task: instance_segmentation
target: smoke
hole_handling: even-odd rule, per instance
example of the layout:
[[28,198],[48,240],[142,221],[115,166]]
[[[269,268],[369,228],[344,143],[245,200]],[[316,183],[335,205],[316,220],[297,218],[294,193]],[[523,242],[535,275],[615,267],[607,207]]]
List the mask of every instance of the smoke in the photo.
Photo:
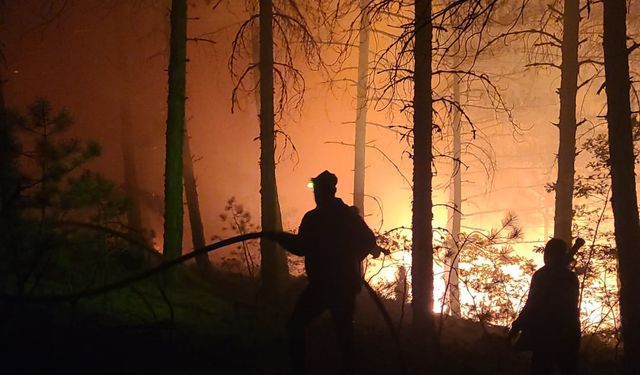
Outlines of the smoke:
[[[113,3],[106,7],[101,0],[74,2],[52,22],[42,24],[39,14],[32,12],[38,0],[13,3],[2,34],[10,75],[6,88],[8,105],[21,108],[38,96],[48,97],[56,107],[68,108],[75,118],[74,136],[95,139],[103,145],[104,155],[90,166],[124,184],[123,136],[133,144],[144,224],[160,235],[165,114],[168,19],[166,7],[157,2]],[[502,77],[496,83],[521,128],[517,129],[503,116],[481,109],[473,109],[474,125],[464,124],[463,177],[463,229],[488,229],[509,211],[518,214],[524,233],[522,251],[550,237],[553,217],[553,195],[545,191],[545,184],[554,181],[557,132],[552,123],[557,120],[559,74],[550,71],[522,70],[524,63],[519,51],[511,50],[476,67]],[[233,86],[227,66],[233,36],[246,15],[240,5],[211,9],[205,3],[191,5],[190,37],[203,39],[189,44],[187,122],[207,240],[219,234],[222,224],[218,216],[232,195],[259,220],[259,168],[258,118],[255,100],[249,93],[240,99],[240,110],[231,114],[231,93]],[[284,115],[281,125],[288,138],[278,135],[278,186],[285,229],[295,230],[303,214],[314,206],[312,194],[305,188],[308,179],[326,168],[338,176],[338,196],[352,203],[355,84],[329,85],[319,72],[303,70],[306,82],[303,108]],[[386,125],[409,126],[410,122],[403,113],[376,110],[373,105],[369,117],[366,181],[365,218],[371,227],[385,229],[410,225],[410,201],[411,161],[407,140]],[[451,159],[437,158],[434,181],[435,227],[447,227]],[[436,135],[437,146],[446,151],[451,138],[446,129]],[[590,117],[598,114],[602,104],[595,99],[582,106]],[[487,99],[482,92],[470,91],[465,99],[481,103]],[[123,120],[123,107],[130,107],[129,122]],[[355,54],[346,60],[346,66],[356,66]],[[341,76],[350,77],[348,68]]]

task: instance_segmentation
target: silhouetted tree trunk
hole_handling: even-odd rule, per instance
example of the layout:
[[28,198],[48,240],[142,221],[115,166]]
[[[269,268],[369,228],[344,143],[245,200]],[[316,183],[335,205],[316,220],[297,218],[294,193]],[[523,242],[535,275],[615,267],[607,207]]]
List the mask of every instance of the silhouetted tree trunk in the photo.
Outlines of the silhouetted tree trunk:
[[[273,35],[272,31],[273,13],[271,0],[260,0],[259,4],[260,8],[259,20],[260,26],[260,58],[259,62],[260,82],[260,144],[261,148],[260,161],[261,183],[261,222],[262,230],[270,231],[282,229],[276,181],[275,160],[275,135],[273,65]],[[261,241],[261,276],[265,295],[274,295],[279,293],[288,274],[288,266],[285,252],[272,241],[264,238]]]
[[129,56],[131,49],[130,37],[135,30],[133,26],[133,10],[129,2],[124,2],[116,7],[115,32],[119,44],[116,67],[118,71],[120,80],[119,85],[119,97],[122,157],[123,163],[123,186],[130,199],[130,205],[127,211],[127,223],[129,231],[143,237],[143,226],[139,198],[139,186],[135,153],[136,143],[131,101],[132,91],[131,60]]
[[413,104],[414,116],[413,133],[414,137],[413,152],[413,192],[412,215],[412,299],[413,324],[418,334],[422,332],[431,333],[433,329],[433,292],[432,199],[432,93],[431,80],[432,70],[431,66],[432,58],[431,44],[432,36],[431,9],[431,0],[415,0],[415,26],[414,54],[415,63],[414,80],[414,97]]
[[[117,68],[119,71],[120,80],[119,85],[119,97],[122,157],[123,163],[123,186],[131,201],[127,213],[127,222],[129,230],[136,233],[141,234],[143,226],[137,191],[139,188],[139,183],[137,179],[137,170],[135,160],[135,146],[136,142],[133,138],[134,130],[134,124],[132,119],[131,96],[131,83],[130,65],[128,55],[130,46],[128,42],[128,37],[127,32],[130,30],[119,23],[117,30],[120,47],[119,47]],[[122,17],[131,17],[131,13],[127,5],[123,4]],[[121,18],[118,22],[122,22]]]
[[165,192],[164,238],[163,251],[165,259],[173,259],[181,256],[183,226],[183,199],[182,186],[183,168],[182,151],[184,135],[185,111],[186,72],[187,6],[186,0],[172,0],[169,70],[167,127],[166,132],[165,179]]
[[[453,159],[452,163],[453,171],[452,202],[454,207],[450,209],[450,248],[446,262],[449,268],[446,282],[448,282],[447,291],[447,298],[449,310],[453,316],[461,317],[459,293],[459,279],[458,275],[459,253],[459,238],[461,227],[461,195],[462,182],[461,175],[461,113],[458,107],[454,106],[452,127],[453,133]],[[454,74],[453,81],[453,99],[459,106],[461,102],[460,87],[460,78],[458,74]]]
[[607,101],[608,105],[607,113],[612,189],[612,207],[614,215],[615,238],[619,262],[620,294],[620,306],[624,352],[623,365],[625,374],[640,374],[640,297],[640,225],[638,212],[634,166],[635,159],[634,155],[631,118],[629,62],[626,44],[626,1],[614,0],[604,0],[604,47]]
[[[8,125],[6,121],[6,105],[4,95],[4,87],[6,82],[5,73],[5,65],[6,63],[3,49],[4,45],[0,40],[0,140],[3,142],[0,146],[4,146],[4,137],[5,131],[8,136]],[[4,27],[5,4],[5,0],[0,0],[0,26]],[[0,150],[0,167],[3,172],[5,164],[8,159],[5,159],[6,148],[2,147]],[[0,197],[4,197],[4,191],[0,190]]]
[[[0,220],[1,230],[6,230],[9,225],[14,224],[19,219],[15,202],[18,199],[20,186],[20,176],[17,166],[17,158],[20,151],[20,147],[16,141],[13,126],[9,122],[5,99],[5,85],[8,79],[6,72],[6,62],[4,52],[4,45],[0,39]],[[7,3],[5,0],[0,0],[0,28],[5,28],[5,15]]]
[[4,89],[5,83],[4,72],[4,68],[0,65],[0,174],[0,213],[7,199],[6,179],[8,176],[12,159],[10,155],[9,148],[11,136],[8,121],[7,123],[6,106],[4,96]]
[[365,181],[366,127],[368,104],[367,92],[368,84],[369,42],[369,18],[367,8],[368,0],[360,0],[360,7],[361,15],[359,37],[358,81],[357,82],[357,107],[355,128],[354,189],[353,205],[358,208],[360,215],[364,217],[364,191]]
[[137,169],[135,159],[135,142],[132,138],[132,134],[134,134],[133,127],[130,98],[127,90],[121,94],[121,125],[122,151],[124,175],[124,188],[130,198],[130,205],[127,211],[127,221],[129,230],[141,235],[143,231],[142,217],[138,197],[139,183],[137,177]]
[[[4,87],[5,83],[4,72],[4,68],[0,66],[0,219],[11,216],[7,208],[17,187],[15,179],[16,174],[15,165],[15,145],[13,141],[13,133],[7,120],[7,116],[4,95]],[[3,230],[4,226],[7,223],[3,223]]]
[[[186,200],[191,231],[192,243],[194,249],[202,248],[206,245],[203,225],[200,210],[199,203],[196,180],[193,165],[193,157],[190,148],[190,140],[185,128],[185,137],[183,147],[183,176]],[[211,264],[207,253],[196,257],[196,263],[204,269],[209,268]]]
[[576,144],[576,102],[578,69],[579,0],[564,0],[564,6],[562,52],[560,98],[558,165],[558,174],[555,189],[555,204],[554,237],[562,239],[570,244],[572,239],[573,195],[575,168]]

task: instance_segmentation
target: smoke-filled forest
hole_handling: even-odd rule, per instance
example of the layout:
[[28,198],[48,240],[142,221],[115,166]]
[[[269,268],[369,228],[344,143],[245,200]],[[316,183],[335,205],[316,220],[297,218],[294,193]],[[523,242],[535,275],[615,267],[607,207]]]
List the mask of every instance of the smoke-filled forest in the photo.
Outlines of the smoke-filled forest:
[[640,374],[640,224],[635,173],[640,142],[640,2],[633,0],[0,0],[0,372],[8,374],[64,373],[107,374]]

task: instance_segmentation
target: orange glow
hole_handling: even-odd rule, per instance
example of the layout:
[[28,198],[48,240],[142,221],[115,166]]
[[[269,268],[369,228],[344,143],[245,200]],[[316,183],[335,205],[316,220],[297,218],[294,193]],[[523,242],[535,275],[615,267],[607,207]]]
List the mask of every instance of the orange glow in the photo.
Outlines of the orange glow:
[[[398,251],[383,259],[367,259],[365,278],[380,295],[398,301],[404,297],[406,303],[411,303],[412,298],[411,285],[411,256],[409,251]],[[585,332],[591,332],[596,329],[612,328],[616,326],[616,320],[617,308],[611,309],[600,304],[591,297],[585,297],[581,305],[581,315],[582,327]],[[444,304],[444,298],[446,291],[446,275],[442,264],[436,262],[433,267],[434,277],[434,283],[433,296],[434,300],[433,313],[450,313]],[[489,294],[465,288],[464,283],[460,283],[460,299],[463,317],[470,318],[473,306],[481,302],[490,303]],[[522,308],[526,299],[526,295],[513,295],[508,298],[517,313]],[[524,273],[516,266],[507,266],[502,269],[509,276],[520,279]],[[402,281],[399,277],[401,267],[407,270],[406,279],[407,287],[405,296]],[[460,269],[469,269],[470,264],[459,263]],[[528,280],[526,280],[525,290],[528,290]],[[610,283],[616,280],[609,280]]]
[[[29,12],[7,17],[3,51],[8,57],[10,78],[5,84],[8,107],[23,107],[36,96],[46,96],[75,114],[74,137],[95,139],[103,145],[104,155],[90,166],[121,185],[123,179],[121,131],[135,142],[140,199],[145,228],[154,233],[154,248],[162,248],[163,201],[164,129],[166,98],[166,55],[166,10],[162,7],[134,14],[128,44],[116,39],[122,20],[90,8],[89,2],[76,2],[78,7],[56,22],[56,32],[33,33],[29,25]],[[553,235],[554,195],[547,191],[547,184],[556,180],[558,139],[557,123],[559,74],[551,70],[524,69],[523,58],[515,47],[476,63],[475,69],[492,76],[512,113],[495,113],[484,89],[471,82],[463,89],[470,120],[462,123],[462,207],[462,231],[488,233],[509,211],[517,214],[524,236],[512,242],[516,253],[541,265],[541,256],[531,251]],[[229,2],[233,12],[212,12],[210,7],[194,4],[189,26],[191,35],[215,35],[217,44],[189,43],[187,116],[190,139],[206,241],[228,235],[220,218],[229,197],[235,197],[251,215],[251,230],[260,226],[259,121],[257,103],[253,94],[241,95],[234,114],[230,109],[234,84],[226,69],[211,69],[228,66],[231,50],[228,42],[246,16],[240,2]],[[294,61],[304,78],[304,106],[292,108],[278,116],[277,151],[277,187],[284,231],[295,232],[305,212],[315,207],[310,178],[327,169],[338,175],[337,195],[350,205],[353,195],[353,148],[356,95],[354,70],[349,68],[337,73],[330,85],[318,70],[309,69],[300,61]],[[412,192],[411,125],[411,87],[400,88],[391,102],[378,97],[377,89],[390,81],[387,75],[372,71],[367,133],[365,200],[363,215],[369,226],[381,232],[400,227],[410,228]],[[452,147],[451,109],[435,103],[437,130],[434,134],[433,219],[434,244],[443,244],[450,223],[451,183],[454,167],[450,156]],[[384,259],[368,260],[365,277],[385,297],[398,298],[397,279],[407,279],[407,301],[411,300],[411,253],[401,250]],[[580,127],[579,140],[600,132],[604,95],[584,95],[577,116],[595,125]],[[603,319],[614,326],[614,313],[588,294],[582,304],[583,321],[592,325]],[[434,262],[434,311],[440,313],[445,292],[445,266]],[[129,90],[132,112],[130,128],[124,128],[118,113],[125,85]],[[465,307],[488,299],[487,295],[460,286],[460,300]],[[443,99],[453,95],[446,79],[434,78],[434,92]],[[371,38],[371,56],[388,47],[390,36],[381,35]],[[595,285],[617,288],[615,275],[603,275]],[[394,19],[379,28],[393,34],[405,20]],[[185,219],[184,249],[192,249],[189,222]],[[582,173],[589,160],[580,152],[575,170]],[[522,272],[515,266],[502,269],[510,277],[521,278]],[[125,56],[130,70],[126,76],[117,57]],[[357,52],[345,60],[346,67],[357,66]],[[514,308],[521,308],[523,300],[516,296],[510,298]],[[603,203],[594,198],[586,202],[592,209]],[[460,263],[460,269],[469,269],[470,264]],[[61,45],[70,52],[61,55]]]

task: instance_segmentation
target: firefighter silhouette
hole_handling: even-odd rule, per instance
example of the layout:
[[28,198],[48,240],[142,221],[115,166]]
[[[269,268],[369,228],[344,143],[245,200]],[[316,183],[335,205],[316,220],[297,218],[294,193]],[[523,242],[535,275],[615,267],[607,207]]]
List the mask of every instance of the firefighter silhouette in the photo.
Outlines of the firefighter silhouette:
[[509,335],[513,337],[521,334],[516,343],[516,347],[522,350],[529,350],[533,352],[532,361],[532,374],[552,374],[554,367],[558,367],[562,374],[578,374],[580,336],[580,326],[578,305],[579,291],[579,284],[577,276],[568,268],[571,258],[568,254],[567,244],[562,240],[554,238],[547,242],[544,251],[544,266],[534,273],[532,278],[527,302],[519,316],[514,322]]
[[305,373],[305,328],[325,310],[329,310],[333,319],[344,373],[352,373],[354,369],[353,320],[356,294],[361,290],[361,263],[369,253],[377,257],[382,249],[377,246],[374,234],[359,215],[357,208],[346,205],[341,199],[336,197],[337,176],[326,170],[310,181],[309,185],[313,190],[316,207],[304,215],[297,234],[277,233],[272,237],[291,253],[305,257],[305,267],[309,283],[299,297],[288,324],[289,344],[295,373]]

